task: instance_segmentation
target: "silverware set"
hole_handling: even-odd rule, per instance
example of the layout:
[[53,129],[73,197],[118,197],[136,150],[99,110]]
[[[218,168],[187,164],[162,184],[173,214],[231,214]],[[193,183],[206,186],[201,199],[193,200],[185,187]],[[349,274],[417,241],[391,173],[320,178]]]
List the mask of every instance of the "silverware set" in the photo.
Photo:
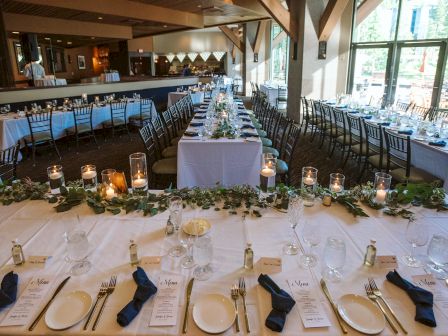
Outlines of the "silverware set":
[[[398,330],[393,321],[394,320],[406,335],[408,333],[398,318],[393,310],[384,298],[381,292],[377,286],[373,278],[368,278],[368,284],[364,285],[366,293],[369,299],[376,303],[384,315],[387,321],[395,333],[398,333]],[[388,313],[389,312],[392,317],[392,320]],[[385,307],[380,303],[382,302]]]
[[100,310],[96,317],[96,318],[92,327],[93,332],[96,328],[103,312],[106,302],[108,298],[114,291],[116,286],[117,280],[117,276],[112,276],[109,282],[102,282],[94,305],[89,314],[86,322],[83,328],[85,330],[87,330],[89,324],[94,314],[96,308],[100,300],[104,299],[100,308]]
[[250,333],[250,328],[248,316],[247,312],[247,308],[245,298],[247,293],[246,290],[245,280],[244,277],[241,277],[238,284],[236,284],[232,285],[231,290],[231,297],[234,302],[235,306],[236,317],[235,318],[235,327],[237,332],[239,332],[240,331],[238,314],[239,316],[238,305],[238,300],[239,296],[241,296],[243,301],[244,313],[246,329],[247,333]]
[[336,305],[334,301],[331,296],[325,281],[324,279],[321,279],[320,282],[321,287],[325,295],[331,306],[338,321],[340,327],[343,333],[347,335],[348,331],[343,322]]

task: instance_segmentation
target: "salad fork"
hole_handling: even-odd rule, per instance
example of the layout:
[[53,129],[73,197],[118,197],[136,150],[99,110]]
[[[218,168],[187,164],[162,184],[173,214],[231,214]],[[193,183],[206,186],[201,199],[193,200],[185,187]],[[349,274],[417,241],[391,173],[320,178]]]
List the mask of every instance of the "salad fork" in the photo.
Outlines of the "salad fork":
[[367,284],[365,284],[365,290],[367,295],[369,299],[375,302],[382,312],[386,319],[389,324],[395,333],[395,334],[399,333],[397,329],[382,306],[379,302],[377,297],[373,292],[369,285]]
[[404,327],[397,317],[395,313],[383,297],[382,293],[381,292],[378,288],[373,278],[370,278],[368,279],[370,287],[372,290],[373,294],[377,296],[385,305],[390,312],[392,316],[403,331],[406,334],[408,334],[407,330]]
[[89,314],[86,322],[83,328],[83,330],[87,330],[88,325],[93,315],[97,305],[100,299],[101,299],[105,296],[107,292],[108,284],[107,282],[102,282],[99,292],[98,292],[96,300],[94,305]]
[[244,277],[240,277],[239,282],[239,293],[241,296],[243,300],[244,312],[246,327],[247,333],[250,333],[249,319],[248,318],[247,309],[245,300],[246,294],[246,290],[245,281]]
[[234,302],[235,306],[236,315],[235,319],[235,323],[236,331],[239,332],[240,332],[238,314],[238,307],[237,302],[239,295],[239,290],[237,285],[236,284],[231,287],[231,296]]
[[96,330],[96,327],[98,323],[104,309],[105,305],[106,302],[109,296],[114,292],[116,284],[117,278],[117,276],[112,276],[107,287],[105,297],[99,312],[96,318],[92,328],[92,331]]

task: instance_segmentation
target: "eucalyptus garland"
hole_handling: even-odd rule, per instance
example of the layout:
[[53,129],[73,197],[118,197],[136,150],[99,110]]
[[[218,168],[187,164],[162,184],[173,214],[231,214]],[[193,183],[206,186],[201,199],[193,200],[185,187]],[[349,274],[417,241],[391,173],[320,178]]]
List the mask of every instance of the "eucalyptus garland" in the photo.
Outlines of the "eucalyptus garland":
[[234,139],[236,136],[236,129],[229,123],[227,119],[226,119],[219,121],[217,126],[215,130],[213,132],[211,136],[212,139],[217,139],[225,137],[230,139]]
[[[109,200],[103,197],[101,193],[83,190],[80,180],[67,183],[67,187],[62,187],[60,195],[55,196],[47,193],[49,188],[47,183],[34,182],[27,178],[10,182],[0,183],[0,202],[5,205],[26,200],[45,200],[54,205],[57,212],[64,212],[84,202],[97,214],[109,212],[115,215],[122,212],[129,213],[139,211],[145,216],[153,216],[167,210],[169,206],[169,198],[173,196],[179,196],[183,199],[184,207],[189,206],[194,208],[221,210],[233,215],[237,214],[240,208],[243,215],[252,215],[256,217],[261,217],[260,209],[271,208],[281,212],[286,212],[288,207],[288,198],[291,193],[301,194],[303,190],[281,184],[269,189],[267,193],[261,193],[259,189],[244,185],[227,188],[218,185],[213,188],[193,188],[175,189],[169,188],[157,194],[149,192],[145,195],[122,194]],[[413,212],[407,209],[412,205],[443,211],[448,210],[448,205],[445,200],[446,194],[444,190],[433,184],[400,184],[388,194],[386,205],[380,205],[373,202],[375,191],[371,182],[337,194],[331,192],[328,188],[318,187],[315,196],[320,197],[326,194],[330,194],[333,201],[344,206],[353,216],[369,217],[360,205],[361,204],[380,211],[389,216],[400,216],[408,219],[413,217]]]

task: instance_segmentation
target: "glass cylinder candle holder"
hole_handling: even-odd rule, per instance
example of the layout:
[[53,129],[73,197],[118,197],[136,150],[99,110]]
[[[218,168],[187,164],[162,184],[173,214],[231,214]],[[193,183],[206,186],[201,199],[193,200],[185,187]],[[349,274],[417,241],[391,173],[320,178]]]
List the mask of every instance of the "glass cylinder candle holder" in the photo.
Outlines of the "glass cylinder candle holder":
[[315,192],[317,187],[317,177],[318,169],[311,167],[302,167],[302,179],[301,186],[303,193],[304,205],[310,207],[314,205],[315,196]]
[[386,201],[389,189],[391,184],[392,176],[386,173],[381,172],[377,172],[376,174],[375,172],[374,190],[375,190],[374,202],[378,204],[384,204]]
[[115,169],[106,169],[101,172],[102,178],[103,189],[102,195],[108,200],[110,200],[118,195],[116,189],[116,188],[113,182],[116,171]]
[[133,193],[141,193],[146,194],[148,189],[148,177],[147,170],[146,153],[134,153],[129,156],[130,166],[131,182]]
[[81,98],[82,99],[82,103],[83,103],[87,104],[88,102],[87,93],[82,93]]
[[268,188],[276,187],[275,186],[276,170],[276,166],[277,160],[273,155],[269,153],[264,153],[266,154],[262,154],[262,168],[260,172],[260,187],[262,191],[267,192]]
[[99,106],[100,104],[100,97],[99,96],[95,96],[94,100],[95,104],[95,105]]
[[60,165],[54,165],[47,168],[47,173],[48,175],[51,194],[60,194],[61,192],[60,188],[64,186],[65,188],[65,181],[62,166]]
[[344,189],[345,177],[343,174],[337,173],[331,173],[330,176],[330,181],[329,188],[331,192],[335,193],[339,193],[343,191]]
[[81,174],[83,185],[83,186],[85,190],[96,191],[98,178],[97,180],[97,173],[95,165],[91,165],[89,164],[81,167]]

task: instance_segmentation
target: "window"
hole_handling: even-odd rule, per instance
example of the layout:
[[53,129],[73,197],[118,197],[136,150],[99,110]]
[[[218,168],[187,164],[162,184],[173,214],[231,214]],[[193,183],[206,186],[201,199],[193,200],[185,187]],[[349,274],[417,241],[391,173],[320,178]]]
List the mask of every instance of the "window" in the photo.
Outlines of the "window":
[[64,53],[64,49],[47,47],[46,50],[47,61],[50,74],[51,73],[53,73],[52,60],[53,60],[54,71],[55,73],[62,72],[66,72],[66,69]]
[[[20,42],[14,42],[14,47],[16,59],[18,73],[23,75],[26,63],[24,54],[23,53],[22,46]],[[41,48],[39,45],[38,49],[39,57],[38,63],[42,64],[42,57]]]
[[271,58],[270,62],[271,66],[271,75],[270,77],[271,81],[279,83],[286,83],[287,80],[289,47],[289,38],[279,25],[273,22],[271,30]]

